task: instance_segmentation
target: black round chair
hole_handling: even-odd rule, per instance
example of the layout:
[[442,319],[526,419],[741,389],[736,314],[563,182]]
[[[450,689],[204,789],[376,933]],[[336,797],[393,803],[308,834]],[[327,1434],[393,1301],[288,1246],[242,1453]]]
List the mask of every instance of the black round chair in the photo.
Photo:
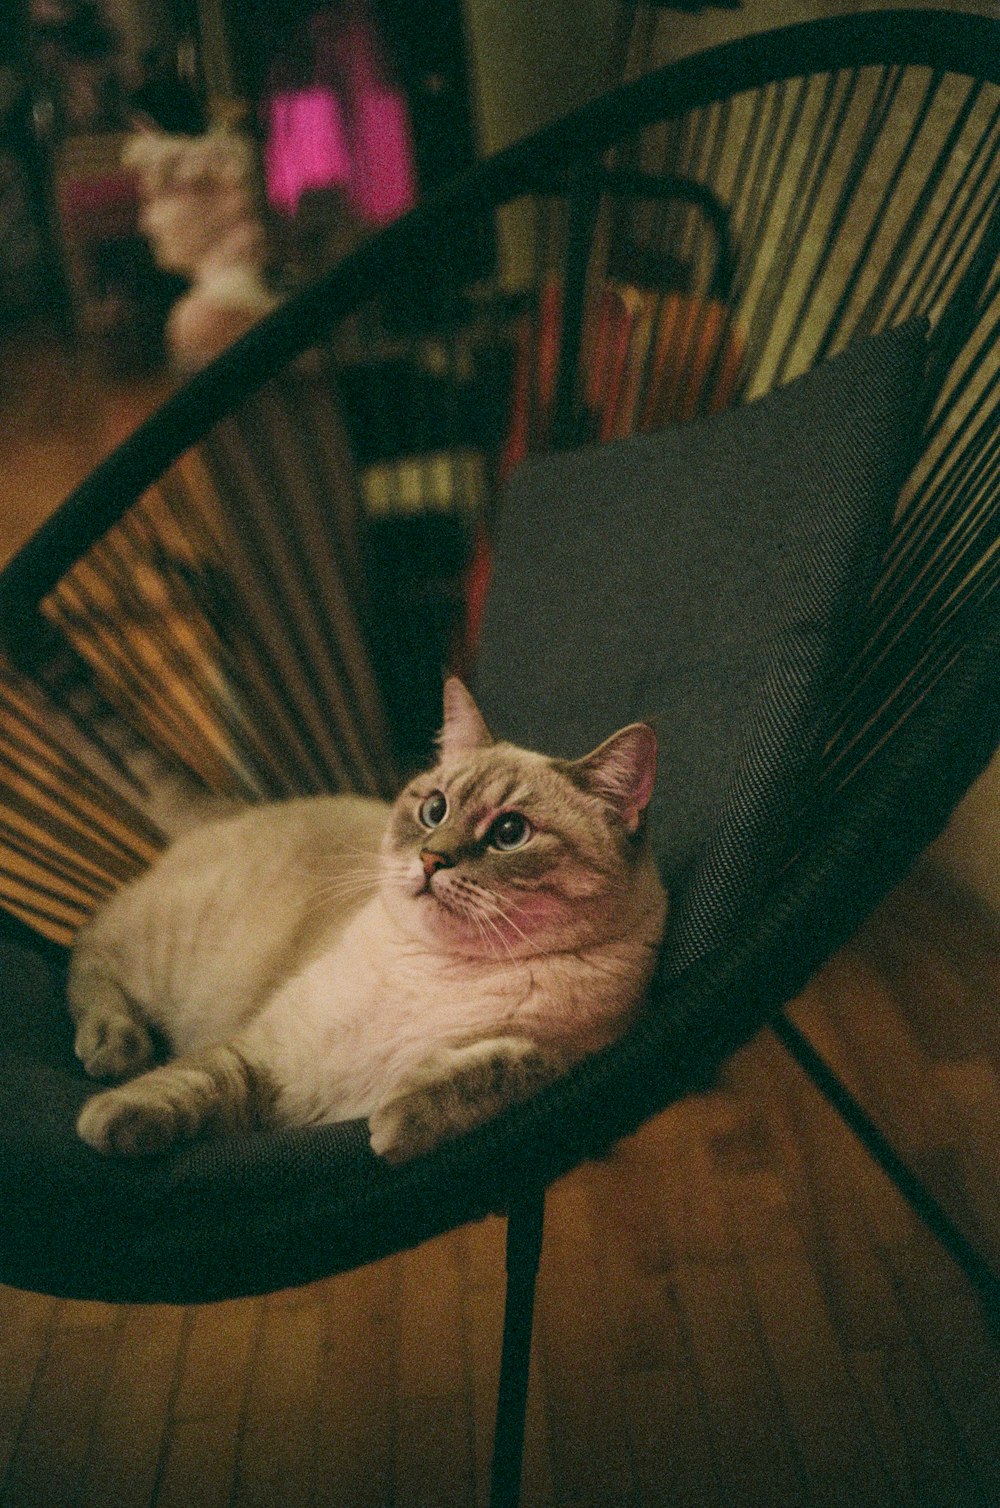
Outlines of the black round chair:
[[[509,1288],[493,1501],[516,1502],[532,1295],[546,1183],[620,1138],[694,1084],[766,1022],[822,1083],[994,1303],[999,1285],[780,1011],[924,850],[1000,742],[1000,551],[1000,21],[905,10],[810,23],[727,45],[633,81],[466,174],[307,289],[186,385],[76,491],[0,576],[1,732],[0,1280],[65,1297],[186,1303],[270,1291],[364,1263],[499,1208],[509,1213]],[[666,755],[652,830],[673,897],[672,920],[646,1010],[621,1043],[498,1120],[406,1167],[388,1168],[370,1153],[363,1123],[207,1141],[139,1166],[101,1158],[75,1138],[74,1118],[90,1087],[73,1060],[62,991],[66,946],[80,920],[162,843],[150,771],[170,765],[200,789],[259,797],[339,788],[392,793],[401,749],[417,754],[426,729],[406,730],[373,669],[371,644],[391,631],[371,582],[369,521],[337,399],[338,368],[359,332],[377,333],[379,294],[426,270],[461,218],[496,212],[533,243],[536,302],[500,338],[522,350],[507,452],[482,451],[476,463],[493,473],[528,455],[480,520],[477,580],[491,574],[474,666],[478,695],[497,732],[564,754],[636,715],[657,718]]]

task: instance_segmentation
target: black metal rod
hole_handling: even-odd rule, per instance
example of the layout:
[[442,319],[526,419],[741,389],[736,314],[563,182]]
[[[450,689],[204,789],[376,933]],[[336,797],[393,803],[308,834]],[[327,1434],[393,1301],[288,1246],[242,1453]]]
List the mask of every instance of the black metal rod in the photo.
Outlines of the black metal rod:
[[804,1035],[786,1016],[780,1015],[769,1024],[788,1052],[839,1114],[873,1159],[934,1235],[977,1291],[991,1320],[1000,1318],[1000,1277],[963,1234],[938,1201],[899,1155],[871,1118]]
[[551,428],[551,443],[556,450],[568,448],[581,440],[576,414],[581,367],[580,356],[582,346],[591,248],[599,201],[592,172],[586,164],[574,172],[571,180],[559,358]]
[[506,1270],[507,1278],[503,1341],[499,1383],[491,1481],[490,1508],[517,1508],[520,1498],[527,1396],[536,1280],[542,1244],[545,1190],[533,1187],[512,1202],[508,1214]]

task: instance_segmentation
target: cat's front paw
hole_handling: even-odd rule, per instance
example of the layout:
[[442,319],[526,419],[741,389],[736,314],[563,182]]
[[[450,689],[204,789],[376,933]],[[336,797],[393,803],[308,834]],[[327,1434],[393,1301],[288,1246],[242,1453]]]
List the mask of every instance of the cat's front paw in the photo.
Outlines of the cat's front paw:
[[417,1091],[402,1095],[381,1106],[370,1115],[370,1144],[374,1152],[392,1164],[404,1163],[432,1150],[446,1133],[435,1097],[430,1091]]
[[164,1151],[178,1140],[180,1129],[175,1108],[127,1086],[96,1095],[84,1105],[77,1122],[77,1132],[85,1142],[101,1153],[126,1157],[144,1157]]
[[427,1153],[443,1141],[464,1134],[514,1104],[533,1096],[561,1070],[559,1061],[526,1038],[498,1038],[439,1051],[417,1067],[398,1087],[396,1093],[373,1111],[369,1119],[371,1149],[391,1163],[398,1164]]
[[153,1060],[154,1050],[150,1034],[142,1024],[124,1015],[102,1017],[95,1013],[83,1019],[77,1030],[74,1045],[75,1054],[91,1078],[117,1080],[131,1078],[148,1068]]

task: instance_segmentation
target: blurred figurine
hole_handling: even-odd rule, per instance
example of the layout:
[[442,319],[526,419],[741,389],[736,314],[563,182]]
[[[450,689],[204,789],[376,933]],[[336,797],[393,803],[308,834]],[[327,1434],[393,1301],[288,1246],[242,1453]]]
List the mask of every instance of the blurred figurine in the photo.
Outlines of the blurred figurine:
[[277,301],[264,282],[267,239],[255,205],[253,148],[243,136],[220,128],[199,136],[171,134],[158,130],[139,130],[126,146],[123,162],[136,174],[141,204],[139,222],[160,268],[189,276],[192,285],[170,310],[165,332],[168,351],[177,370],[186,376],[207,363],[274,308]]

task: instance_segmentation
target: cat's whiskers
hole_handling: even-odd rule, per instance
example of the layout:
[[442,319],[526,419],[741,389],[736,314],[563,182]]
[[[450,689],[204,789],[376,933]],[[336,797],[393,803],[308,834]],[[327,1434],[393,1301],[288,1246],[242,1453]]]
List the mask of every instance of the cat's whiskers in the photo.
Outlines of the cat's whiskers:
[[514,955],[509,943],[496,923],[486,911],[471,904],[466,913],[477,929],[486,951],[496,960],[500,957],[495,944],[499,943],[509,961],[514,962]]
[[[504,906],[496,892],[480,887],[479,892],[484,905],[489,905],[494,916],[504,923],[523,940],[526,944],[531,945],[532,940],[514,920],[509,909]],[[513,910],[518,911],[523,908],[513,906]]]
[[[509,939],[504,933],[499,923],[508,919],[493,894],[474,882],[468,882],[463,889],[464,910],[478,924],[487,927],[501,945],[510,961],[514,962],[516,957]],[[513,930],[520,931],[517,927],[513,925]],[[487,935],[483,932],[484,941]]]
[[485,909],[478,904],[479,886],[467,877],[459,875],[442,891],[435,890],[432,895],[443,909],[459,919],[471,923],[475,929],[486,952],[493,958],[499,957],[487,931],[487,927],[499,943],[504,946],[509,958],[513,959],[513,955],[499,929]]
[[350,893],[355,889],[377,888],[380,882],[378,874],[353,874],[336,877],[317,883],[311,895],[310,899],[322,898],[342,892]]
[[484,951],[493,958],[499,957],[494,943],[486,929],[485,918],[471,909],[467,914],[478,935]]
[[329,861],[310,865],[308,869],[302,871],[304,876],[311,876],[321,879],[331,876],[335,877],[340,874],[371,873],[377,873],[379,866],[375,861],[361,862],[352,859],[348,865],[342,862],[334,863]]
[[314,911],[324,906],[355,899],[369,898],[377,893],[381,884],[381,877],[376,871],[369,874],[357,873],[335,877],[318,884],[311,895],[305,898],[305,905],[309,910]]
[[309,903],[304,907],[303,912],[304,917],[313,918],[317,916],[325,916],[333,921],[342,910],[345,916],[350,914],[356,909],[361,909],[368,899],[372,899],[370,894],[356,893],[358,894],[340,896],[330,901],[317,900]]
[[296,867],[294,871],[297,878],[302,882],[307,898],[328,888],[344,882],[359,880],[377,879],[379,872],[378,864],[368,855],[368,863],[352,862],[349,868],[338,863],[332,864],[328,861],[315,860]]
[[497,939],[507,957],[512,963],[516,961],[516,956],[510,942],[509,938],[505,935],[496,919],[485,911],[480,911],[483,922],[488,926],[491,932]]

